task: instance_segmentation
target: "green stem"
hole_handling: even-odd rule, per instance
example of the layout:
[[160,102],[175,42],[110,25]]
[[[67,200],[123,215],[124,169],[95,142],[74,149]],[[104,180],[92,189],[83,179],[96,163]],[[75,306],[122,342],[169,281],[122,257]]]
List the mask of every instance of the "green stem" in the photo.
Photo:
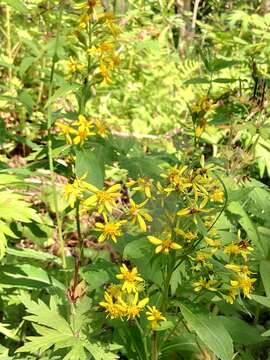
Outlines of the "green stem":
[[[89,81],[89,77],[91,66],[91,54],[88,53],[87,58],[87,73],[83,80],[82,88],[81,93],[81,97],[79,105],[79,113],[82,114],[85,112],[85,109],[87,101],[86,95],[88,91]],[[91,20],[89,24],[88,22],[87,34],[88,32],[88,41],[87,48],[90,49],[91,49],[92,45],[92,25]]]
[[81,231],[80,216],[80,204],[79,201],[76,205],[76,222],[77,232],[79,243],[78,260],[80,266],[81,262],[81,261],[83,257],[84,245],[83,239]]
[[11,36],[10,17],[10,9],[8,5],[6,5],[6,30],[7,48],[7,54],[9,62],[8,71],[8,76],[9,86],[11,86],[12,76],[12,53]]
[[135,317],[135,321],[138,328],[140,332],[143,344],[145,355],[145,359],[148,360],[149,358],[149,356],[147,344],[147,338],[145,333],[141,327],[138,320]]
[[152,333],[152,345],[151,356],[151,360],[158,360],[158,355],[157,338],[157,333],[158,332],[154,331]]
[[[169,293],[169,289],[171,277],[174,271],[176,259],[176,255],[174,251],[173,252],[168,258],[167,265],[167,272],[165,280],[165,284],[161,304],[161,310],[164,314],[166,312]],[[179,205],[178,207],[177,205],[177,210],[175,213],[173,221],[171,225],[172,225],[171,230],[171,241],[174,242],[176,238],[175,228],[177,223],[177,213]]]
[[174,251],[170,257],[169,256],[167,267],[167,271],[164,288],[163,295],[160,308],[161,308],[161,312],[165,314],[168,306],[168,300],[170,283],[171,277],[175,267],[176,258],[175,253]]
[[166,342],[175,332],[180,324],[181,320],[180,322],[180,318],[178,318],[178,319],[175,323],[174,327],[173,328],[164,338],[162,342],[165,343],[166,343]]
[[62,260],[62,265],[65,270],[66,266],[66,259],[64,247],[64,241],[62,233],[62,220],[60,214],[58,200],[57,196],[56,181],[56,176],[54,170],[54,165],[52,147],[52,135],[51,131],[52,127],[52,105],[50,100],[52,96],[53,90],[53,83],[55,70],[55,66],[57,61],[57,57],[56,55],[57,49],[59,42],[59,37],[62,19],[63,10],[63,6],[60,7],[59,15],[54,52],[52,60],[52,64],[51,68],[49,85],[48,96],[47,120],[48,143],[47,148],[48,146],[48,154],[50,174],[52,186],[53,203],[55,209],[56,217],[58,232],[58,241],[59,241]]

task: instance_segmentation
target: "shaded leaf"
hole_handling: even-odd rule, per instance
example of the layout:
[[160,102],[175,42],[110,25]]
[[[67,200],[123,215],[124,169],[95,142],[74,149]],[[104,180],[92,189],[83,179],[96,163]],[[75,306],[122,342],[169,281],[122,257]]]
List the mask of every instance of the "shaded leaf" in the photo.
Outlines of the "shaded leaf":
[[180,307],[183,316],[188,325],[194,330],[199,337],[211,351],[222,360],[231,360],[233,356],[233,345],[232,340],[228,332],[224,327],[218,317],[213,316],[209,314],[208,316],[200,313],[195,312],[189,308],[185,305],[181,304]]

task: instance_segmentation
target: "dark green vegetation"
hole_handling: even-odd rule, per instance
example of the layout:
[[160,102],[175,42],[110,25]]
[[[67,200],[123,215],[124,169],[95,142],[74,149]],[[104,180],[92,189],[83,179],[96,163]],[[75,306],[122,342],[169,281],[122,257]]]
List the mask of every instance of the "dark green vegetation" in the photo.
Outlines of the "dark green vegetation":
[[2,0],[0,7],[0,235],[0,359],[129,360],[201,359],[208,360],[269,360],[270,315],[270,120],[269,89],[270,43],[270,1],[219,0],[90,0],[86,2],[43,0]]

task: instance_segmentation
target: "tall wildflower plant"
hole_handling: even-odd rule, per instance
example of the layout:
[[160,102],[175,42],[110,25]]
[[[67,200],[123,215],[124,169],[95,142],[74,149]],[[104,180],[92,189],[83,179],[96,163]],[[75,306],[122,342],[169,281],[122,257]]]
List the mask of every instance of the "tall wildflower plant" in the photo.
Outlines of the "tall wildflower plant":
[[[67,268],[67,259],[65,239],[62,234],[63,220],[59,208],[55,182],[52,137],[54,130],[63,143],[62,163],[68,176],[64,188],[64,196],[69,205],[70,214],[76,225],[76,245],[74,265],[66,294],[72,309],[70,317],[76,329],[77,303],[88,295],[93,301],[93,327],[98,323],[96,336],[100,335],[107,340],[112,340],[120,345],[119,352],[129,359],[157,360],[164,351],[166,343],[182,330],[191,333],[192,313],[189,306],[203,304],[206,309],[210,304],[229,304],[249,298],[256,280],[249,266],[249,262],[253,249],[245,233],[235,225],[229,236],[223,237],[223,231],[219,221],[224,216],[228,199],[226,187],[220,176],[221,171],[214,164],[206,163],[203,155],[199,160],[188,158],[184,160],[178,156],[160,161],[157,173],[152,176],[138,171],[129,171],[131,155],[121,144],[121,140],[114,136],[110,127],[103,118],[90,116],[91,99],[102,89],[103,94],[112,82],[115,70],[121,71],[121,29],[114,15],[103,11],[102,4],[94,0],[90,0],[75,5],[73,10],[76,18],[76,29],[70,34],[72,42],[79,52],[70,54],[65,63],[69,82],[75,85],[77,102],[74,111],[68,112],[52,124],[52,104],[48,108],[48,150],[63,268]],[[201,116],[210,104],[201,103],[192,109],[195,143],[196,148],[204,127]],[[85,255],[90,241],[92,248],[109,250],[111,257],[111,268],[99,269],[96,257]],[[63,11],[61,7],[50,78],[49,99],[53,97],[57,45],[59,40]],[[109,177],[104,180],[108,164],[112,167],[125,168],[118,182]],[[140,170],[140,156],[147,156],[147,151],[142,151],[138,143],[134,151],[139,153],[136,165]],[[220,349],[215,345],[209,348],[219,357]],[[203,353],[200,342],[196,337],[197,349]],[[226,352],[233,355],[229,342]],[[73,335],[79,338],[81,333],[74,330]],[[98,281],[102,288],[92,286]],[[95,359],[106,359],[95,354]],[[112,153],[106,155],[106,148]],[[111,159],[105,163],[104,157]],[[83,224],[86,218],[89,225]]]

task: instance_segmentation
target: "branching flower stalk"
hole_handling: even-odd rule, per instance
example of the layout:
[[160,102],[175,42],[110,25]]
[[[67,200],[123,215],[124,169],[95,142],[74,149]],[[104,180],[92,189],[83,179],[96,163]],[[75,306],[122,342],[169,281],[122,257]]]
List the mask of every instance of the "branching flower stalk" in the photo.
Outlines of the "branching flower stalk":
[[51,70],[50,75],[48,95],[47,118],[48,146],[47,144],[48,150],[48,154],[50,174],[52,186],[53,203],[55,208],[56,217],[58,233],[58,239],[60,247],[62,261],[62,265],[65,270],[66,266],[66,259],[64,245],[64,241],[62,233],[62,221],[60,213],[57,195],[56,182],[56,176],[54,170],[54,165],[52,149],[52,135],[51,131],[52,127],[52,105],[51,100],[53,92],[53,85],[54,80],[55,66],[57,62],[57,50],[58,46],[62,20],[63,10],[63,5],[62,3],[59,10],[58,27],[57,25],[55,44],[52,60]]

